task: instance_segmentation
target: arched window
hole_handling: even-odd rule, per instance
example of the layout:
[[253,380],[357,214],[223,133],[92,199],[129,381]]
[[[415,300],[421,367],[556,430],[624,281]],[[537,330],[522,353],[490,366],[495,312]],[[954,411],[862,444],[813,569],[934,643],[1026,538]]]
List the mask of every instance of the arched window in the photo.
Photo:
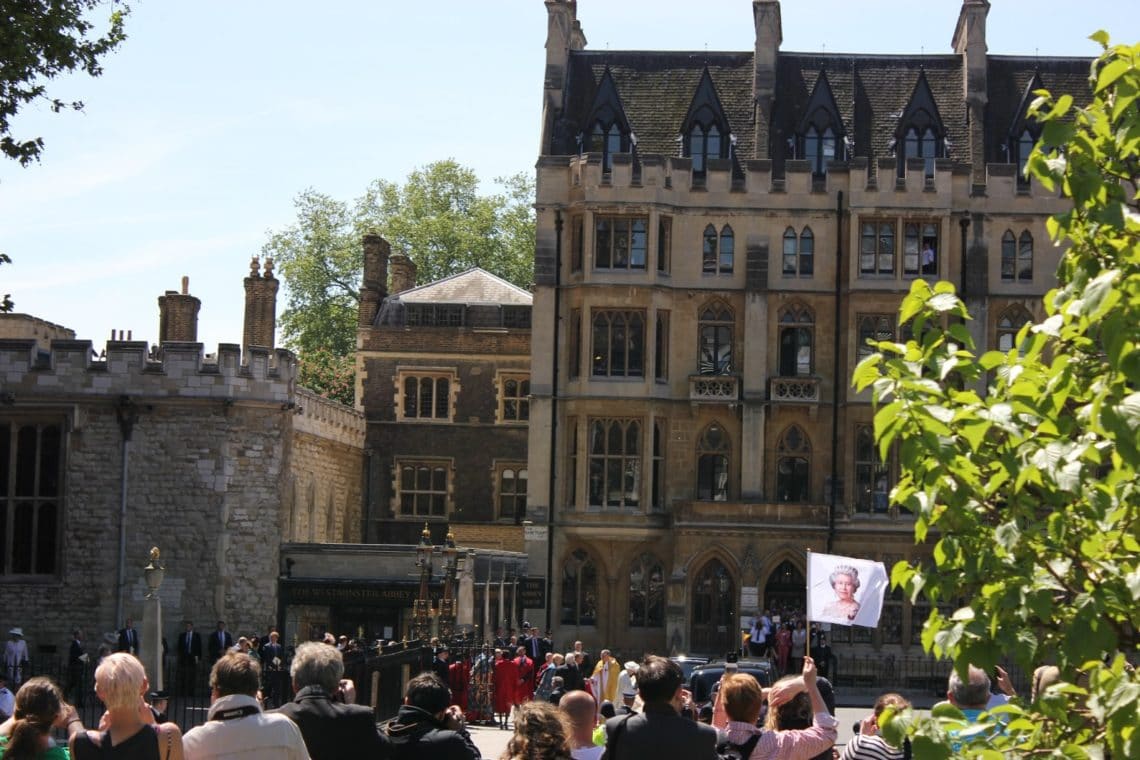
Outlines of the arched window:
[[1006,230],[1002,237],[1001,250],[1001,279],[1004,281],[1011,281],[1015,280],[1016,274],[1016,256],[1017,252],[1016,239],[1012,231]]
[[807,502],[811,493],[809,487],[810,481],[811,449],[809,440],[798,426],[792,425],[783,434],[778,441],[776,449],[776,496],[778,501],[787,502]]
[[703,232],[702,245],[702,272],[708,274],[731,274],[734,266],[734,234],[731,226],[725,225],[718,236],[716,228],[710,223]]
[[707,169],[707,163],[709,159],[715,159],[724,158],[722,132],[715,123],[704,125],[698,123],[693,125],[689,134],[689,151],[692,162],[693,171],[697,173],[704,173]]
[[561,623],[566,625],[581,626],[591,626],[596,624],[597,614],[597,573],[595,565],[587,552],[581,548],[571,553],[563,565],[561,612]]
[[699,352],[699,373],[703,375],[719,375],[728,374],[733,371],[733,332],[734,320],[732,312],[725,303],[717,301],[705,307],[700,313],[699,332],[700,339]]
[[998,351],[1007,352],[1015,347],[1016,336],[1023,326],[1033,321],[1029,312],[1019,305],[1014,305],[1004,311],[998,319],[996,335],[996,343]]
[[814,238],[810,227],[805,227],[797,239],[796,231],[791,227],[787,227],[783,236],[783,275],[788,276],[812,276],[814,269]]
[[821,131],[814,126],[810,126],[804,134],[804,157],[809,162],[813,175],[820,176],[826,174],[829,166],[836,158],[837,142],[836,135],[829,125]]
[[1023,282],[1031,282],[1033,279],[1033,239],[1028,230],[1024,230],[1019,237],[1017,259],[1017,280]]
[[720,242],[720,252],[718,268],[718,274],[727,274],[733,272],[734,262],[734,233],[730,226],[726,225],[721,229]]
[[906,160],[910,158],[924,158],[924,176],[933,178],[934,172],[934,159],[940,156],[939,145],[940,141],[938,135],[932,127],[919,128],[912,127],[906,130],[903,143],[904,147],[903,153],[899,158],[899,176],[905,176],[905,168]]
[[635,559],[631,565],[630,576],[629,627],[640,627],[659,628],[664,626],[664,607],[665,587],[663,565],[653,554],[646,553]]
[[806,306],[792,305],[782,310],[779,319],[780,328],[779,373],[783,377],[796,376],[807,376],[812,374],[813,366],[813,346],[814,320],[811,312]]
[[717,423],[712,423],[704,430],[698,443],[697,452],[698,458],[697,499],[704,501],[727,501],[729,497],[729,457],[730,451],[728,437],[722,426]]
[[656,510],[664,510],[665,488],[665,460],[664,443],[665,439],[664,420],[656,419],[653,424],[652,479],[651,507]]
[[638,420],[624,419],[597,419],[591,421],[589,436],[589,505],[598,507],[635,508],[640,505],[641,479],[641,424]]
[[706,273],[716,273],[717,269],[717,245],[718,241],[715,227],[710,224],[706,226],[703,234],[702,261],[702,271]]
[[894,341],[896,337],[894,321],[894,316],[886,314],[876,314],[858,316],[857,341],[856,351],[857,355],[857,361],[861,361],[877,351],[871,346],[868,342]]
[[602,159],[603,171],[608,172],[612,171],[612,163],[614,154],[624,151],[626,139],[624,135],[616,122],[611,122],[607,125],[599,121],[594,123],[591,135],[590,151],[602,153]]
[[1021,132],[1016,143],[1016,162],[1018,167],[1017,178],[1018,184],[1024,187],[1028,185],[1029,179],[1025,172],[1029,156],[1033,148],[1036,141],[1034,137],[1028,129]]

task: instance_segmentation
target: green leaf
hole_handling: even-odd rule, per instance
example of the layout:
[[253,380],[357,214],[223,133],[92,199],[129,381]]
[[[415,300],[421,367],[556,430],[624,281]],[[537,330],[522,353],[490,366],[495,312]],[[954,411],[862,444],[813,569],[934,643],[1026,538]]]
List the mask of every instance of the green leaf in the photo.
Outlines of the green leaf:
[[1097,82],[1095,92],[1099,93],[1110,86],[1129,70],[1130,66],[1129,62],[1125,60],[1117,59],[1111,61],[1101,69],[1097,77]]
[[931,712],[932,717],[943,720],[966,721],[965,715],[959,708],[948,702],[939,702],[932,707]]

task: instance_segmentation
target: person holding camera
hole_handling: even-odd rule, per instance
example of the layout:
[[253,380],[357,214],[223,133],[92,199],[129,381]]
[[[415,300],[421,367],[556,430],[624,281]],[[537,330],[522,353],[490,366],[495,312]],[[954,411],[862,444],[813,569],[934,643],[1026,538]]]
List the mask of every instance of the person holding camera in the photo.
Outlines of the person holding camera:
[[462,712],[457,705],[449,705],[450,693],[448,686],[433,673],[423,672],[409,681],[405,691],[404,703],[400,708],[397,716],[387,723],[384,732],[390,743],[390,759],[395,760],[481,760],[481,755],[466,728]]
[[370,758],[387,758],[387,739],[380,732],[369,707],[355,704],[355,687],[351,680],[343,679],[344,668],[342,651],[320,642],[308,642],[297,647],[290,669],[295,695],[292,701],[273,711],[289,717],[299,728],[312,760],[345,760],[358,757],[361,753]]
[[885,709],[889,707],[897,712],[910,708],[911,704],[903,697],[896,693],[887,693],[879,697],[874,703],[873,713],[856,726],[857,732],[846,745],[839,760],[901,760],[909,756],[905,747],[896,747],[887,742],[881,735],[878,720]]

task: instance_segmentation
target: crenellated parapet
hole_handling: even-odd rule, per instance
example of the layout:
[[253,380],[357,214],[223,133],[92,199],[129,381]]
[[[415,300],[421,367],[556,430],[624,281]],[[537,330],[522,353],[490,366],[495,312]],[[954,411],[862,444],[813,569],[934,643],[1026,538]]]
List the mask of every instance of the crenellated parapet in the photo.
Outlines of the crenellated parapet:
[[210,398],[288,403],[292,400],[296,371],[295,357],[287,350],[252,346],[242,355],[241,346],[221,343],[215,356],[205,356],[202,343],[168,342],[152,349],[147,342],[109,341],[104,351],[97,355],[90,340],[53,340],[48,351],[39,349],[35,340],[20,340],[0,340],[0,389],[16,396],[107,396],[126,395],[159,398]]
[[297,387],[295,398],[296,404],[294,422],[294,431],[305,433],[356,448],[363,449],[366,429],[364,414],[355,409],[333,400],[325,398],[306,388]]

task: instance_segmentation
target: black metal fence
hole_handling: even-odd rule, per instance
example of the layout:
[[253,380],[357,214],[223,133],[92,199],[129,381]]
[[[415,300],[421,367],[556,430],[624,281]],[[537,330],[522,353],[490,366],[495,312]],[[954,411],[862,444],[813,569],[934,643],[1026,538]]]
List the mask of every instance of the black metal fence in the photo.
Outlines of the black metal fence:
[[[403,699],[403,690],[407,680],[430,666],[434,651],[427,641],[393,642],[379,650],[358,650],[348,652],[345,657],[345,677],[353,680],[357,690],[356,703],[372,707],[378,721],[395,716]],[[165,712],[167,719],[186,731],[206,721],[210,700],[208,681],[209,669],[204,663],[196,669],[192,680],[179,670],[171,658],[164,665],[163,687],[168,696]],[[94,693],[94,661],[87,664],[81,672],[69,672],[65,658],[50,654],[33,656],[23,671],[23,680],[37,675],[50,677],[63,688],[67,699],[75,705],[86,727],[95,728],[98,724],[104,708]],[[293,694],[289,673],[290,659],[279,669],[263,668],[263,693],[266,709],[277,707],[291,699]],[[453,659],[467,656],[477,648],[472,636],[456,638],[447,642]]]

